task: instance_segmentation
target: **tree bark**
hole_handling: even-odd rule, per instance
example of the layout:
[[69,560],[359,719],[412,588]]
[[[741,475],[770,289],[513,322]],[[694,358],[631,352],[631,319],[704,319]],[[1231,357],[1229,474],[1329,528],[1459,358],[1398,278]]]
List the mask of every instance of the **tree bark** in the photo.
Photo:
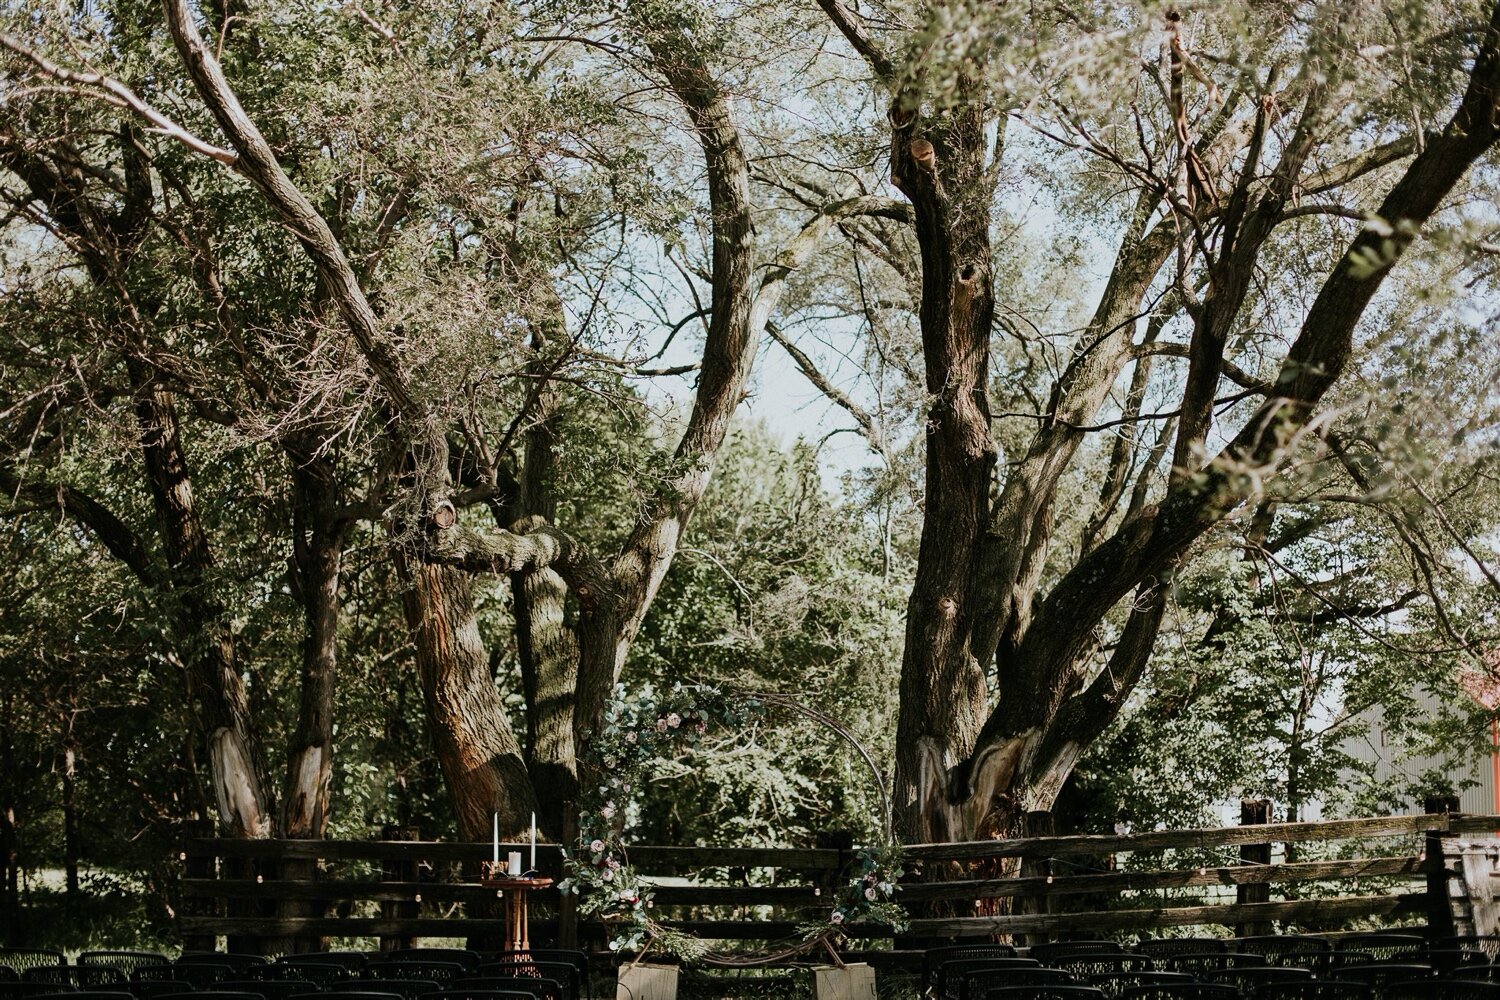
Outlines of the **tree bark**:
[[159,384],[142,363],[131,359],[127,364],[136,395],[135,408],[145,466],[171,578],[171,595],[194,701],[205,736],[222,832],[231,837],[270,837],[272,821],[270,786],[264,755],[254,728],[227,611],[212,594],[213,556],[198,511],[192,480],[183,450],[173,396]]
[[321,839],[327,826],[333,765],[333,696],[336,674],[341,570],[344,524],[338,517],[336,487],[329,468],[317,461],[294,467],[293,579],[304,613],[306,633],[303,640],[298,709],[295,727],[288,745],[287,773],[283,784],[281,830],[284,838]]
[[[527,713],[526,762],[538,803],[538,822],[549,838],[561,838],[568,813],[576,799],[578,779],[573,724],[574,695],[578,677],[578,640],[567,618],[567,585],[561,576],[549,566],[510,575],[517,641]],[[521,515],[546,524],[556,519],[556,503],[550,487],[555,461],[556,403],[550,390],[543,389],[535,422],[526,434],[518,503]]]
[[989,518],[995,447],[989,433],[988,370],[994,299],[989,225],[992,182],[986,179],[987,117],[978,101],[929,124],[899,104],[893,111],[892,180],[912,202],[922,263],[921,334],[930,402],[926,422],[925,507],[916,574],[909,602],[901,673],[894,794],[898,830],[907,840],[946,841],[960,833],[959,820],[946,809],[948,768],[972,752],[986,706],[986,679],[969,646],[976,606],[980,547]]
[[489,839],[493,813],[498,813],[502,837],[518,837],[529,832],[530,816],[537,805],[521,751],[490,672],[488,652],[481,639],[475,614],[469,574],[461,569],[425,562],[398,551],[396,557],[403,581],[402,607],[415,644],[416,660],[436,753],[452,799],[460,835],[471,840]]

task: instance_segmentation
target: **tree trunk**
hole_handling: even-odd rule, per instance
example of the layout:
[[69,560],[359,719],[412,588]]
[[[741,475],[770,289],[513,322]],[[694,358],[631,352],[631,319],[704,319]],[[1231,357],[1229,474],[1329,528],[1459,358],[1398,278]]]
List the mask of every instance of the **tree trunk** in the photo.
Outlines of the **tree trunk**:
[[[523,690],[527,711],[526,762],[538,803],[538,823],[549,838],[560,839],[577,797],[578,779],[573,721],[579,669],[579,640],[567,619],[567,584],[554,569],[544,567],[511,574],[510,579]],[[551,487],[556,461],[557,412],[555,394],[544,381],[538,395],[535,417],[526,433],[515,513],[533,523],[556,523],[557,506]],[[567,344],[563,305],[554,295],[545,321],[533,326],[533,345],[539,354],[531,366],[535,375],[543,380],[550,374],[544,352],[553,341]]]
[[4,726],[0,726],[0,942],[11,942],[19,921],[19,848],[16,814],[17,801],[14,732],[14,694],[8,690],[5,694]]
[[136,397],[135,408],[145,466],[169,567],[178,636],[204,734],[218,806],[220,828],[227,837],[267,837],[272,831],[268,770],[254,729],[227,612],[211,593],[212,554],[196,505],[191,475],[183,452],[172,394],[158,384],[143,364],[133,359],[127,362]]
[[986,705],[985,678],[969,648],[975,608],[979,548],[988,522],[995,449],[989,433],[988,387],[989,345],[994,308],[988,205],[990,186],[984,179],[986,117],[978,107],[960,108],[925,130],[914,112],[899,107],[893,113],[892,180],[913,202],[923,270],[920,320],[930,405],[926,427],[926,502],[915,581],[909,602],[900,686],[895,786],[898,831],[908,842],[952,840],[959,832],[959,819],[948,807],[947,770],[972,752]]
[[[298,713],[287,751],[287,767],[282,796],[281,836],[298,839],[322,839],[327,828],[333,770],[333,694],[336,674],[343,526],[337,515],[336,484],[325,462],[292,453],[294,490],[292,581],[304,613],[306,632],[303,641]],[[277,916],[288,918],[323,916],[324,905],[310,900],[284,900],[277,907]],[[280,859],[277,878],[311,880],[316,878],[316,863],[306,860]],[[316,937],[302,936],[270,943],[271,950],[290,954],[321,949],[325,943]]]
[[296,497],[294,519],[294,580],[304,611],[306,634],[303,641],[299,704],[296,725],[288,747],[288,767],[283,792],[282,835],[289,838],[322,838],[327,824],[333,764],[333,695],[337,663],[337,635],[340,607],[340,574],[343,544],[342,527],[337,521],[335,488],[327,469],[320,463],[310,463],[293,469]]
[[530,815],[536,808],[536,800],[520,749],[489,669],[489,660],[475,617],[470,577],[465,570],[409,558],[398,550],[395,558],[404,583],[402,598],[404,613],[414,641],[417,665],[437,756],[447,782],[461,837],[471,840],[489,840],[492,814],[498,812],[502,838],[529,835]]
[[70,902],[77,900],[79,889],[79,862],[81,850],[81,824],[77,806],[76,787],[76,776],[77,747],[73,732],[75,715],[70,705],[65,711],[63,725],[61,791],[64,827],[64,861],[66,894]]

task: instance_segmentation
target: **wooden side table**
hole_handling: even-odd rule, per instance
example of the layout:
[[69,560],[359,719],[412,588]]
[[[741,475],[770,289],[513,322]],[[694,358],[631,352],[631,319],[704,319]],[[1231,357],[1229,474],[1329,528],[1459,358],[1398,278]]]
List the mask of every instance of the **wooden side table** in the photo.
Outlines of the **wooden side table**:
[[505,893],[506,927],[504,947],[506,951],[528,953],[530,949],[527,893],[532,890],[544,889],[553,885],[553,879],[546,877],[501,877],[482,879],[480,885],[501,890]]

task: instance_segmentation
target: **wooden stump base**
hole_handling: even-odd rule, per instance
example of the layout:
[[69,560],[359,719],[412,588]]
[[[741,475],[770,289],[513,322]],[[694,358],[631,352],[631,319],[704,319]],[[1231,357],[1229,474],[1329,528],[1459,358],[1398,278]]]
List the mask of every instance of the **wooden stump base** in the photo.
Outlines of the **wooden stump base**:
[[618,974],[616,1000],[676,1000],[677,994],[679,970],[675,965],[637,964],[621,967]]
[[843,966],[819,966],[812,969],[814,1000],[877,1000],[875,970],[868,964],[856,963]]

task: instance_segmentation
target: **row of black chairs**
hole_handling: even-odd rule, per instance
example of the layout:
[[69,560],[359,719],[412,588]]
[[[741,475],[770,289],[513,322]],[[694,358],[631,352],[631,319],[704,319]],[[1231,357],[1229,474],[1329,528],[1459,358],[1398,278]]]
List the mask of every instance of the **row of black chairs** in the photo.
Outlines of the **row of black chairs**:
[[180,1000],[246,1000],[298,1000],[315,995],[350,1000],[411,1000],[443,993],[443,1000],[462,1000],[469,994],[476,1000],[503,1000],[490,994],[512,992],[542,1000],[578,1000],[591,995],[587,957],[583,952],[559,949],[532,949],[527,952],[480,953],[461,949],[423,948],[379,953],[328,952],[284,957],[274,961],[255,955],[216,953],[188,953],[175,960],[150,952],[86,952],[71,966],[58,953],[0,951],[0,968],[11,973],[0,980],[0,1000],[28,1000],[57,993],[79,1000],[79,994],[109,993],[135,1000],[153,1000],[168,996]]
[[[1071,942],[1034,946],[1026,956],[1006,945],[975,944],[928,950],[924,958],[923,986],[928,995],[955,1000],[984,1000],[1016,997],[1019,989],[1037,996],[1162,998],[1336,998],[1342,1000],[1419,996],[1454,998],[1500,997],[1500,969],[1471,941],[1467,947],[1425,949],[1414,953],[1388,935],[1380,943],[1391,946],[1384,959],[1367,951],[1354,950],[1353,941],[1341,942],[1342,947],[1311,948],[1294,941],[1274,956],[1227,950],[1215,939],[1178,939],[1169,947],[1128,951],[1113,942]],[[1324,960],[1296,962],[1294,958]]]

